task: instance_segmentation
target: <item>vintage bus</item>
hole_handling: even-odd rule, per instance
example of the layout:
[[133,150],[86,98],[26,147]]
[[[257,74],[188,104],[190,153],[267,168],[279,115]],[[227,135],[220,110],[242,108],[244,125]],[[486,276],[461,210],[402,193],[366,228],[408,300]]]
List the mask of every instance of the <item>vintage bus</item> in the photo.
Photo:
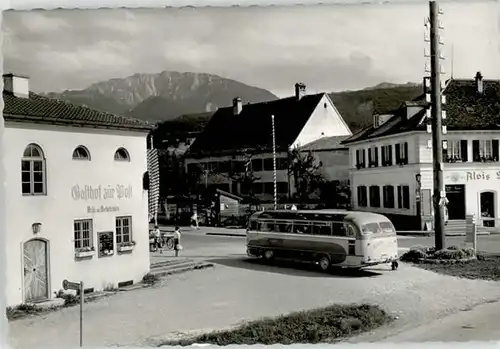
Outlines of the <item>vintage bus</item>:
[[334,266],[359,269],[380,264],[391,263],[392,270],[397,269],[398,247],[396,231],[391,221],[385,216],[373,213],[342,210],[275,210],[257,212],[250,217],[247,229],[247,254],[251,257],[258,257],[269,261],[275,258],[285,258],[299,261],[317,263],[324,272]]

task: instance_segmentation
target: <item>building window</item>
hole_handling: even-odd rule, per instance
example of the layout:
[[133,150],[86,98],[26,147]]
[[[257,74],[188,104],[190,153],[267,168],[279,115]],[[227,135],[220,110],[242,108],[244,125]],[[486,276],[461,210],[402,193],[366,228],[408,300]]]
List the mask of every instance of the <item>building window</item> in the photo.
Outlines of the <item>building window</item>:
[[254,194],[263,194],[263,183],[261,182],[255,182],[253,183],[252,184],[252,190]]
[[264,194],[274,194],[274,183],[272,182],[265,182],[263,183],[264,187]]
[[132,217],[128,216],[124,217],[117,217],[115,223],[116,244],[128,243],[132,242]]
[[382,166],[391,166],[392,164],[392,145],[381,146],[382,156]]
[[446,140],[446,150],[443,145],[443,161],[451,163],[456,162],[467,162],[467,140]]
[[278,194],[287,194],[288,192],[288,182],[277,182],[277,190]]
[[367,199],[367,187],[365,186],[358,186],[357,188],[357,192],[358,206],[360,207],[364,207],[368,206]]
[[263,160],[261,159],[253,159],[252,162],[252,170],[255,172],[259,172],[263,170]]
[[83,220],[74,220],[74,246],[75,250],[90,249],[93,247],[92,242],[92,219],[87,219]]
[[90,154],[87,148],[83,146],[79,146],[75,148],[73,152],[72,157],[75,160],[85,160],[90,161]]
[[38,146],[34,144],[30,144],[25,149],[23,155],[21,166],[22,195],[41,195],[46,194],[46,161],[42,149]]
[[394,208],[395,206],[394,187],[391,185],[387,185],[383,187],[383,203],[385,208]]
[[497,161],[499,160],[499,140],[473,140],[473,162]]
[[288,158],[277,158],[277,170],[287,170],[288,168]]
[[365,149],[357,149],[356,152],[356,167],[357,169],[364,168],[366,167],[366,163],[365,159],[366,151]]
[[405,185],[400,185],[397,190],[398,192],[398,208],[403,209],[410,209],[410,191],[409,186]]
[[263,160],[263,170],[266,171],[273,171],[274,169],[274,167],[273,158],[267,158]]
[[408,143],[406,142],[402,142],[404,143],[399,143],[395,145],[396,164],[399,165],[403,165],[408,164]]
[[369,190],[370,198],[370,206],[373,207],[377,208],[380,207],[380,190],[379,186],[370,186]]
[[372,147],[368,149],[369,167],[378,167],[378,147]]
[[124,148],[120,148],[115,152],[114,159],[116,161],[130,161],[130,159],[128,151]]

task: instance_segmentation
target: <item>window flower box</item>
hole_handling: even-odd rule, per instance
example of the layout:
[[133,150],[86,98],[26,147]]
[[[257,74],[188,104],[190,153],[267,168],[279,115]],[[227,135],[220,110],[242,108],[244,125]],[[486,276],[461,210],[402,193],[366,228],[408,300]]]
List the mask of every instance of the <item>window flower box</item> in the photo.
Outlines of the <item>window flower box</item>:
[[136,243],[134,242],[136,241],[129,241],[131,242],[126,242],[118,244],[117,248],[118,252],[125,252],[132,251],[134,248]]
[[95,248],[93,247],[87,247],[83,248],[77,249],[75,251],[75,257],[78,258],[84,258],[93,256],[95,252]]

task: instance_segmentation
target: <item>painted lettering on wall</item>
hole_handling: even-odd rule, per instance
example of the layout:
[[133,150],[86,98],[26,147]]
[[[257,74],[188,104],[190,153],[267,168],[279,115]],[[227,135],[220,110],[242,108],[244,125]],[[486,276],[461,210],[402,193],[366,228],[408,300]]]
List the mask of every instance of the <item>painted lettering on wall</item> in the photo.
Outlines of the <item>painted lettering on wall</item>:
[[466,177],[467,181],[477,181],[486,180],[486,181],[494,179],[495,180],[500,180],[500,171],[496,171],[495,173],[489,173],[482,171],[469,171],[467,172],[466,173]]
[[87,213],[92,213],[111,212],[115,212],[119,211],[119,207],[117,206],[106,206],[100,205],[102,206],[87,206]]
[[105,186],[100,185],[96,186],[88,185],[81,186],[77,184],[71,188],[71,195],[74,200],[82,200],[87,201],[115,199],[132,199],[132,185],[117,185],[113,186],[109,185]]

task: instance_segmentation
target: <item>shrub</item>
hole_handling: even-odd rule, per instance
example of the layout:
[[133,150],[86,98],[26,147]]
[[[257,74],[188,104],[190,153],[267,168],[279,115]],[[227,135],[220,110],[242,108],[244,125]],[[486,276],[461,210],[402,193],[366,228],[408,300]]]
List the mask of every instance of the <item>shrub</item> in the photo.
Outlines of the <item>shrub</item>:
[[366,305],[335,305],[325,308],[299,312],[272,319],[264,319],[248,323],[232,330],[209,333],[192,338],[162,343],[162,345],[191,345],[195,343],[207,343],[217,345],[224,345],[235,344],[240,345],[263,344],[267,345],[278,344],[309,343],[329,342],[342,337],[346,337],[376,328],[392,320],[386,312],[377,306]]
[[7,307],[6,310],[6,315],[8,320],[11,320],[19,318],[27,315],[39,313],[40,312],[44,309],[36,305],[30,304],[21,304],[13,307]]
[[159,281],[159,279],[158,275],[154,274],[148,273],[143,278],[142,283],[152,285]]
[[445,249],[440,250],[436,252],[434,247],[430,248],[421,246],[415,246],[401,256],[400,260],[406,262],[419,263],[421,259],[434,260],[461,260],[470,258],[475,256],[474,248],[462,248],[458,246],[451,246]]

